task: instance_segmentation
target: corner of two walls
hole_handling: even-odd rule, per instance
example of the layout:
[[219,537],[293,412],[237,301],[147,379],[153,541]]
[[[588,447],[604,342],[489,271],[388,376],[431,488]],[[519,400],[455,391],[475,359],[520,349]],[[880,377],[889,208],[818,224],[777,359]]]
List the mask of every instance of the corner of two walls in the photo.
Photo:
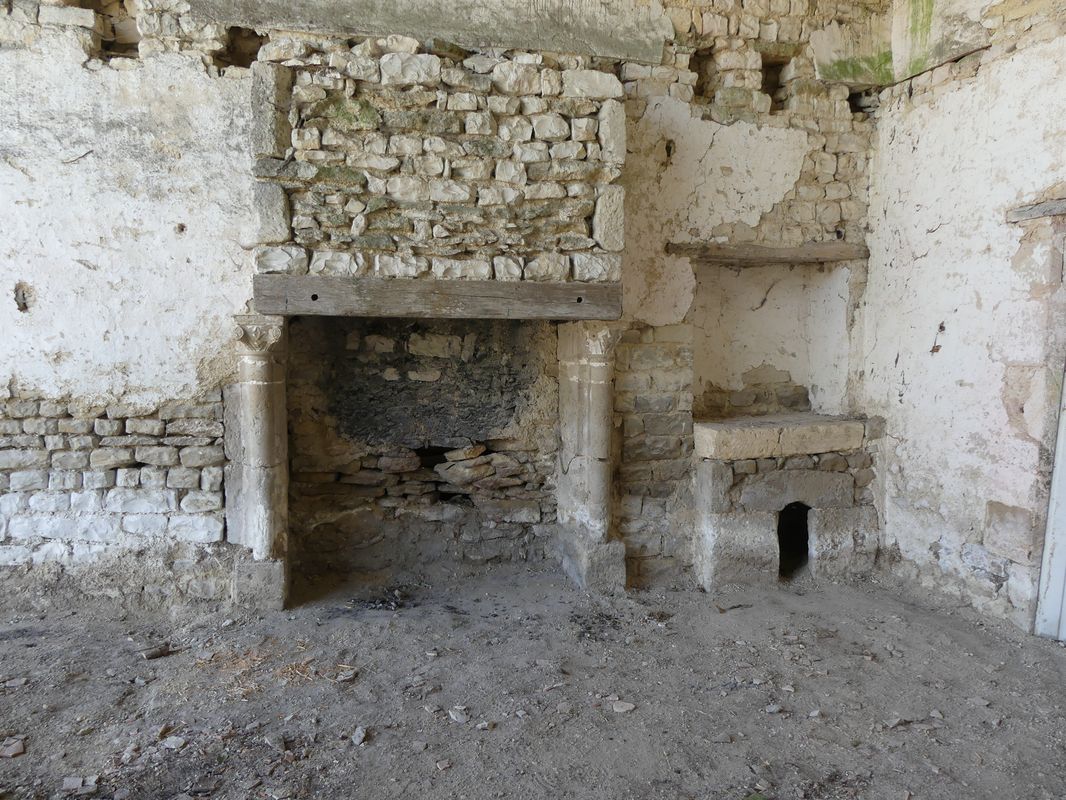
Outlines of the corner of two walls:
[[1029,20],[1029,32],[1020,39],[1009,24],[992,36],[992,47],[882,91],[871,181],[869,280],[862,306],[861,407],[885,419],[886,433],[880,478],[885,526],[884,553],[899,573],[1030,630],[1035,609],[1066,344],[1063,325],[1063,228],[1053,217],[1012,224],[1006,217],[1011,208],[1062,196],[1066,172],[1061,156],[1061,123],[1066,107],[1060,87],[1066,75],[1062,22]]

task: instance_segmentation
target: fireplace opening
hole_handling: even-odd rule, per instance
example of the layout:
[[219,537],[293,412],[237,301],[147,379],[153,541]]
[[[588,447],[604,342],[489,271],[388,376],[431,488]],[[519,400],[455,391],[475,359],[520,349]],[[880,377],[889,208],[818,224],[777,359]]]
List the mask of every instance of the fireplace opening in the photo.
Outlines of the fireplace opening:
[[545,558],[556,513],[555,475],[558,434],[557,328],[554,322],[527,320],[374,319],[308,316],[290,320],[286,387],[290,462],[289,507],[290,561],[297,580],[310,584],[325,576],[393,580],[404,575],[430,576],[436,569]]
[[807,564],[809,549],[808,514],[811,508],[800,502],[794,502],[787,505],[779,512],[777,529],[779,546],[779,578],[784,581],[790,580],[798,575]]

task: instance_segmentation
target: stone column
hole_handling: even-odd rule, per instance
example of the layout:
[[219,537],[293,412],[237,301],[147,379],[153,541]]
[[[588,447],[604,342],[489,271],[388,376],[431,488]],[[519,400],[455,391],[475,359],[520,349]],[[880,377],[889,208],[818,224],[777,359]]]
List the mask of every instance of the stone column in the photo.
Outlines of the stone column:
[[286,334],[284,317],[252,314],[235,316],[238,353],[238,381],[226,390],[226,516],[228,541],[249,548],[253,561],[238,561],[234,583],[234,598],[242,603],[263,607],[283,607],[287,591],[288,472],[285,371]]
[[612,539],[613,485],[613,405],[614,350],[621,336],[621,328],[600,323],[563,323],[559,327],[560,395],[560,456],[557,497],[560,529],[559,544],[564,570],[583,588],[610,591],[624,588],[626,578],[623,542]]

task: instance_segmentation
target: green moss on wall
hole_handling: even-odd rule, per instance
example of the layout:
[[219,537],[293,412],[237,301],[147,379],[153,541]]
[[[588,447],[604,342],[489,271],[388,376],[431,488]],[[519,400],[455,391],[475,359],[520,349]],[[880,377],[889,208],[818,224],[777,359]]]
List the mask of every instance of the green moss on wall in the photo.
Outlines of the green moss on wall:
[[892,55],[889,50],[884,50],[874,55],[839,59],[828,64],[819,66],[819,75],[822,79],[852,83],[863,83],[873,85],[886,85],[893,82]]

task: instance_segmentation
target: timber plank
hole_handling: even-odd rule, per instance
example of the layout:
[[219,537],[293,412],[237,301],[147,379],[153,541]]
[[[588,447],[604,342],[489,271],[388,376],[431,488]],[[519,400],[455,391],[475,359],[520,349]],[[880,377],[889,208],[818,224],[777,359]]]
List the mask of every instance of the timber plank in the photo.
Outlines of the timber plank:
[[862,245],[845,242],[825,242],[786,247],[750,244],[672,243],[667,245],[666,253],[688,257],[696,264],[714,264],[734,266],[761,266],[771,264],[796,264],[823,263],[866,259],[870,256],[868,248]]
[[321,276],[257,275],[253,281],[255,310],[264,314],[420,318],[614,320],[621,317],[621,285],[572,282],[558,283],[459,280],[356,278]]
[[1066,215],[1066,198],[1062,198],[1019,207],[1008,211],[1006,217],[1008,222],[1017,222],[1044,217],[1062,215]]

